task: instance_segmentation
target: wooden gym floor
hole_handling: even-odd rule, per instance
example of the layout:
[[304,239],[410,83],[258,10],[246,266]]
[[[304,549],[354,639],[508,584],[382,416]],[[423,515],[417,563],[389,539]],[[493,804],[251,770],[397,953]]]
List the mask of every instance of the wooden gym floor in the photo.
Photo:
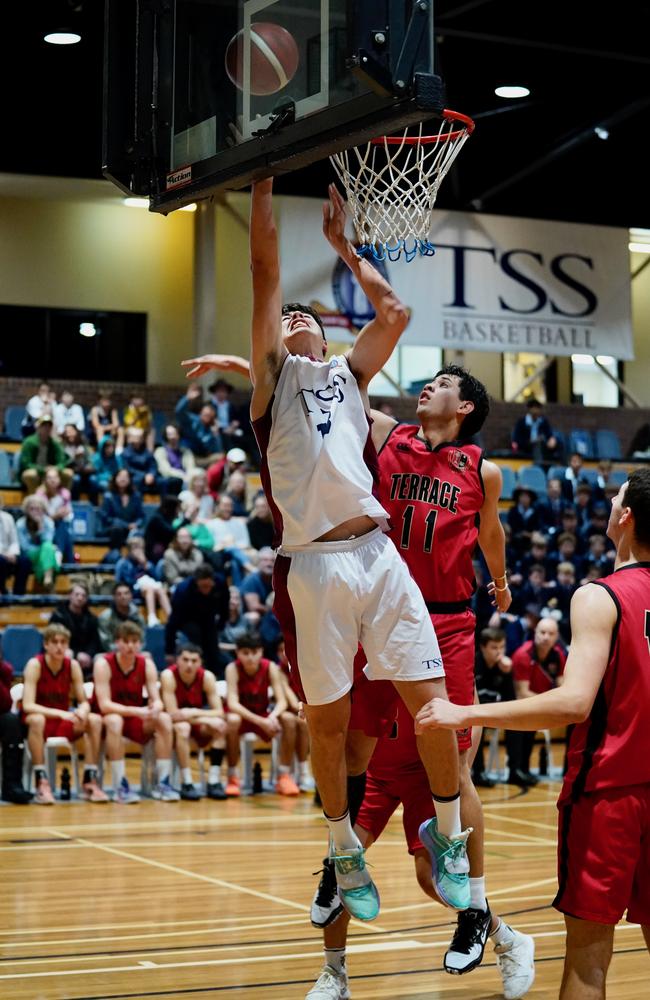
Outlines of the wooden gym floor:
[[[289,800],[267,795],[230,801],[168,804],[147,800],[130,807],[59,802],[53,808],[0,806],[0,997],[6,1000],[130,1000],[137,998],[259,998],[263,1000],[303,1000],[322,963],[320,934],[309,925],[308,907],[317,879],[311,873],[320,867],[325,838],[322,819],[310,796]],[[348,960],[353,1000],[395,997],[437,1000],[494,1000],[503,995],[490,942],[481,968],[461,978],[439,971],[452,928],[449,913],[426,898],[417,886],[398,814],[369,855],[382,896],[382,912],[375,924],[352,924]],[[563,921],[549,905],[555,890],[555,801],[559,783],[547,782],[527,794],[507,785],[480,791],[485,805],[488,894],[492,907],[516,927],[536,937],[537,977],[529,998],[550,1000],[558,995],[564,946]],[[619,925],[608,989],[609,1000],[637,1000],[648,995],[648,959],[639,928]]]

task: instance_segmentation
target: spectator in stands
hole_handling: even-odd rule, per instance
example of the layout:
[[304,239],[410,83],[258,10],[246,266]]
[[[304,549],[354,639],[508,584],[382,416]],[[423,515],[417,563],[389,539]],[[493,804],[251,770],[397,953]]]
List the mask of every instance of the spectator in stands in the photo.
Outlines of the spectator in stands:
[[100,440],[97,450],[92,457],[93,475],[99,490],[104,492],[110,489],[112,480],[122,467],[121,457],[116,454],[115,438],[106,433]]
[[517,615],[510,612],[503,614],[494,611],[489,623],[490,627],[503,628],[506,634],[506,652],[510,657],[514,650],[533,637],[535,629],[541,617],[541,608],[539,604],[528,604],[521,615]]
[[80,434],[83,434],[85,430],[85,417],[82,407],[74,401],[74,396],[71,390],[65,389],[61,394],[60,402],[55,405],[53,414],[55,431],[61,437],[67,424],[77,428]]
[[12,593],[17,596],[25,593],[27,581],[33,565],[27,555],[21,553],[15,519],[10,514],[2,509],[4,503],[0,496],[0,594],[7,594],[6,584],[9,577],[14,579]]
[[248,459],[245,451],[238,446],[229,450],[226,455],[222,457],[208,468],[207,473],[208,487],[212,495],[217,499],[223,489],[227,487],[229,479],[232,473],[237,470],[245,472]]
[[529,566],[526,581],[520,589],[517,595],[513,600],[513,605],[520,611],[530,604],[544,606],[552,595],[555,588],[555,580],[547,580],[544,564],[534,563]]
[[196,467],[195,459],[191,449],[181,446],[179,430],[174,424],[168,424],[163,433],[163,444],[155,449],[154,456],[157,466],[159,477],[166,481],[166,489],[172,493],[179,493],[188,486],[189,479]]
[[[566,662],[566,652],[559,640],[559,632],[557,622],[552,618],[545,617],[539,620],[535,630],[534,638],[526,642],[512,654],[512,660],[516,695],[517,699],[530,697],[535,694],[550,690],[562,684],[564,667]],[[537,784],[537,779],[530,772],[530,757],[535,737],[535,732],[521,732],[521,753],[518,770],[526,777],[528,784]]]
[[36,581],[46,591],[51,591],[54,586],[56,574],[58,573],[61,561],[61,554],[54,544],[55,524],[46,512],[46,506],[42,497],[32,495],[25,498],[22,506],[23,516],[18,519],[16,526],[21,555],[29,558]]
[[152,797],[163,801],[178,801],[181,796],[171,787],[171,766],[173,735],[171,718],[165,710],[158,689],[158,675],[155,665],[148,655],[141,653],[142,630],[132,622],[124,622],[118,626],[116,634],[116,652],[97,657],[94,668],[95,697],[104,719],[106,754],[111,766],[114,800],[123,804],[139,803],[139,796],[131,789],[125,773],[124,738],[143,745],[154,737],[155,747],[157,784],[152,793]]
[[531,544],[530,551],[525,554],[518,563],[517,568],[521,574],[522,578],[526,578],[532,565],[537,564],[543,566],[547,579],[552,578],[554,572],[555,564],[554,560],[548,555],[548,542],[546,537],[542,532],[536,531],[531,534]]
[[248,491],[246,477],[244,473],[236,468],[230,475],[225,493],[233,502],[233,516],[240,517],[248,517],[250,510],[250,505],[248,499]]
[[580,534],[590,522],[592,511],[592,489],[589,483],[582,482],[577,485],[575,500],[575,506],[578,523],[578,533]]
[[227,696],[228,715],[227,720],[227,741],[228,781],[225,792],[229,796],[240,796],[241,784],[238,771],[240,748],[240,737],[246,733],[253,733],[268,743],[276,736],[281,736],[279,775],[275,789],[278,794],[289,796],[299,795],[299,790],[290,773],[294,755],[296,731],[293,717],[288,718],[285,690],[279,666],[263,657],[263,647],[259,635],[247,633],[236,641],[236,659],[226,667]]
[[581,538],[578,535],[578,517],[576,509],[574,505],[566,505],[562,515],[562,522],[560,534],[553,536],[552,541],[559,547],[559,539],[562,534],[569,533],[575,536],[576,542],[576,553],[581,554],[584,548]]
[[224,379],[218,379],[208,387],[209,400],[214,406],[225,450],[234,446],[236,440],[241,438],[243,434],[241,417],[239,409],[232,403],[231,398],[233,386]]
[[597,486],[599,491],[598,499],[602,500],[606,485],[611,481],[611,477],[614,470],[612,461],[608,459],[603,459],[599,461],[597,468]]
[[44,382],[39,385],[38,391],[28,400],[25,408],[26,414],[23,423],[23,436],[33,433],[41,416],[48,415],[54,420],[54,408],[56,404],[56,395],[53,391],[48,383]]
[[181,773],[181,799],[197,800],[202,797],[193,784],[190,753],[190,739],[199,747],[208,749],[210,764],[207,788],[208,798],[222,800],[227,797],[219,776],[224,753],[226,726],[225,714],[214,675],[202,667],[202,650],[197,646],[186,642],[177,651],[176,662],[161,674],[161,692],[164,705],[173,722],[176,752]]
[[98,395],[98,401],[90,410],[90,420],[92,439],[98,445],[107,434],[116,442],[121,444],[121,428],[117,409],[113,405],[109,390],[101,389]]
[[179,495],[184,516],[193,522],[204,523],[211,519],[214,515],[215,505],[214,500],[208,489],[206,471],[202,469],[195,469],[188,477],[188,488],[182,491]]
[[557,549],[555,556],[558,565],[562,562],[568,562],[574,567],[574,571],[577,577],[582,572],[583,560],[581,556],[577,551],[577,539],[574,533],[566,531],[561,533],[557,538]]
[[615,551],[613,544],[606,536],[610,508],[605,501],[596,501],[593,506],[591,519],[580,532],[581,540],[588,540],[591,535],[596,534],[602,534],[606,539],[606,546],[608,550]]
[[521,552],[525,551],[530,543],[530,538],[533,531],[539,530],[540,524],[538,515],[534,505],[537,500],[537,493],[530,488],[518,487],[513,492],[513,505],[508,511],[507,519],[512,531],[513,543],[517,551]]
[[606,552],[606,539],[604,535],[600,534],[592,534],[589,538],[587,551],[585,555],[585,562],[587,567],[596,567],[599,572],[599,576],[605,576],[612,572],[614,568],[615,551]]
[[547,481],[547,496],[536,504],[536,510],[541,529],[547,533],[553,534],[561,529],[562,515],[565,504],[563,493],[562,481],[558,478],[553,477]]
[[126,445],[120,455],[123,467],[129,471],[134,487],[140,492],[159,492],[164,483],[158,473],[158,468],[153,454],[146,445],[145,432],[140,427],[130,427],[126,432]]
[[562,636],[566,642],[570,642],[570,601],[577,587],[575,569],[572,563],[563,561],[557,565],[556,585],[554,596],[556,605],[562,616],[559,625]]
[[[234,652],[236,640],[242,635],[254,627],[255,622],[259,620],[259,616],[255,614],[250,615],[245,612],[241,595],[239,589],[232,584],[229,588],[228,616],[219,636],[219,641],[222,652],[230,653]],[[229,662],[232,656],[228,655],[226,662]]]
[[213,538],[213,550],[219,552],[223,552],[229,562],[232,579],[236,586],[240,586],[246,574],[254,571],[255,567],[251,562],[249,552],[251,546],[246,523],[243,519],[233,517],[233,500],[225,494],[219,499],[216,517],[207,522],[207,526]]
[[[506,654],[506,633],[500,628],[484,628],[479,635],[479,646],[475,659],[475,680],[478,699],[481,704],[515,700],[515,696],[512,672],[512,660]],[[494,783],[485,772],[482,730],[479,745],[472,768],[472,780],[478,787],[493,787]],[[515,767],[509,763],[509,769],[514,775]]]
[[640,426],[633,437],[628,449],[627,458],[650,459],[650,423],[646,422]]
[[[215,410],[211,403],[201,403],[202,391],[199,386],[191,385],[176,406],[175,412],[184,442],[194,454],[197,464],[203,467],[209,466],[223,456],[224,448]],[[198,413],[192,407],[199,406]]]
[[53,437],[53,421],[51,415],[44,413],[37,421],[35,433],[25,438],[22,444],[19,459],[19,471],[20,477],[28,492],[32,494],[43,479],[47,467],[56,466],[59,470],[63,485],[69,488],[73,477],[73,471],[67,468],[67,457],[60,442]]
[[171,612],[166,627],[166,654],[173,657],[180,632],[188,640],[202,648],[206,667],[219,676],[223,676],[219,654],[218,635],[228,617],[228,589],[223,577],[216,575],[208,565],[197,567],[192,577],[180,582],[176,587],[171,600]]
[[198,517],[198,505],[187,505],[187,515],[177,518],[174,524],[174,529],[186,528],[196,546],[201,552],[205,561],[209,563],[217,573],[225,573],[226,557],[223,552],[214,551],[214,541],[211,533],[206,523]]
[[[51,737],[62,737],[72,743],[84,736],[84,770],[82,796],[86,801],[98,803],[108,802],[108,797],[98,785],[98,761],[102,729],[102,718],[92,711],[85,693],[81,665],[69,653],[71,638],[69,630],[62,625],[50,623],[43,633],[44,653],[31,658],[25,666],[22,711],[28,734],[28,741],[32,762],[37,804],[52,805],[55,800],[46,774],[44,762],[44,748],[46,740]],[[76,704],[71,708],[71,694]]]
[[120,624],[129,621],[137,625],[144,631],[144,623],[136,604],[133,600],[133,593],[129,584],[118,582],[113,585],[113,597],[112,604],[98,615],[98,627],[102,651],[110,651],[115,649],[117,629]]
[[154,626],[160,624],[156,612],[156,603],[168,617],[171,612],[171,605],[164,585],[156,578],[154,564],[146,558],[144,539],[138,535],[131,535],[127,543],[127,555],[119,559],[115,567],[115,581],[128,584],[135,593],[139,594],[144,600],[147,612],[147,626]]
[[164,553],[163,560],[163,578],[167,585],[172,589],[182,580],[192,576],[197,568],[205,563],[204,556],[200,549],[195,545],[191,535],[186,527],[182,527],[177,530],[171,543]]
[[130,531],[142,531],[144,526],[144,512],[141,495],[134,487],[128,469],[123,468],[117,471],[111,481],[109,491],[103,495],[103,503],[100,514],[104,531],[108,534],[110,547],[114,550],[119,550],[126,540]]
[[532,397],[526,401],[527,414],[516,421],[512,434],[512,450],[519,456],[532,458],[534,462],[541,464],[550,462],[556,459],[559,449],[559,444],[548,420],[543,414],[543,405],[536,398]]
[[179,512],[180,502],[177,496],[173,494],[165,494],[161,499],[158,507],[147,521],[144,534],[146,555],[155,565],[162,559],[166,550],[175,537],[176,531],[174,524]]
[[150,408],[145,402],[143,395],[140,391],[135,391],[129,403],[123,412],[123,426],[125,427],[127,443],[129,439],[129,430],[134,429],[142,430],[142,440],[147,449],[152,453],[155,443],[155,432],[153,426],[153,416]]
[[71,654],[79,663],[86,677],[90,677],[93,658],[100,652],[101,646],[97,618],[88,608],[89,590],[85,583],[77,581],[72,584],[67,603],[57,606],[50,617],[50,624],[58,624],[64,626],[70,634],[69,639]]
[[267,601],[273,589],[272,579],[275,560],[275,552],[269,548],[264,548],[259,551],[257,570],[248,576],[240,587],[246,610],[250,614],[256,614],[262,617],[267,613],[268,609]]
[[76,426],[69,424],[64,427],[61,442],[67,457],[67,468],[72,470],[73,476],[71,487],[72,500],[77,500],[82,492],[87,493],[91,503],[96,504],[98,497],[98,484],[93,463],[93,455]]
[[257,550],[272,546],[274,538],[274,529],[271,511],[268,502],[264,493],[260,491],[254,499],[252,513],[248,519],[247,524],[251,546]]
[[2,768],[2,780],[0,797],[5,801],[17,804],[28,804],[33,798],[32,794],[23,787],[22,779],[24,746],[23,739],[23,729],[19,716],[12,711],[12,698],[11,691],[13,676],[13,666],[0,657],[0,747],[2,751],[0,761]]
[[45,470],[43,484],[37,488],[35,495],[42,497],[46,505],[46,512],[55,524],[54,543],[61,552],[63,563],[71,563],[74,559],[74,554],[72,538],[72,527],[73,515],[70,490],[62,486],[59,472],[56,467],[50,467]]
[[569,463],[565,471],[565,477],[564,486],[566,499],[574,503],[578,487],[582,483],[588,483],[583,471],[584,463],[582,455],[577,452],[573,452],[569,458]]

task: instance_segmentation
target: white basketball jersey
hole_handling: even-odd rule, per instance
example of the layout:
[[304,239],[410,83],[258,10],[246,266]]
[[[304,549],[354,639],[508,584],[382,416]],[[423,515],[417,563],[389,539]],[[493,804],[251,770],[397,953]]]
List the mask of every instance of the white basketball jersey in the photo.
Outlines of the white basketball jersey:
[[262,455],[261,477],[274,517],[277,544],[285,548],[307,544],[347,520],[364,515],[370,516],[386,531],[388,527],[387,513],[372,493],[378,476],[376,452],[372,443],[369,422],[357,382],[344,357],[335,357],[323,362],[289,354],[285,360],[267,414],[252,423]]

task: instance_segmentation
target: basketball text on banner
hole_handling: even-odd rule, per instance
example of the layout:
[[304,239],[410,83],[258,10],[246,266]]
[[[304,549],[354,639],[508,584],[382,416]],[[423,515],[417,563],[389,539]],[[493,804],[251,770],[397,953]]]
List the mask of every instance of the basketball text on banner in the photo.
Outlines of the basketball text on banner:
[[[383,263],[392,286],[411,311],[411,320],[401,340],[402,344],[431,345],[460,350],[496,352],[527,352],[569,356],[573,354],[607,355],[624,360],[633,360],[628,231],[623,229],[437,210],[434,215],[430,238],[436,249],[435,257]],[[320,229],[320,202],[314,199],[284,198],[281,210],[281,245],[285,299],[319,303],[332,313],[333,325],[340,326],[335,314],[342,311],[335,289],[335,265],[329,245],[313,236]],[[363,313],[353,289],[348,296],[355,313]],[[340,329],[335,339],[349,339],[347,331]]]

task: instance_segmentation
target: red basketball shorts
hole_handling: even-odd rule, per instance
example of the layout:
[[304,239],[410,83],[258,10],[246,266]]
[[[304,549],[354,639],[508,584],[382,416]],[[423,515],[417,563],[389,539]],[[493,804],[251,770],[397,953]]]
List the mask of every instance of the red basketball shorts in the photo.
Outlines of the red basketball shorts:
[[358,814],[356,823],[365,830],[372,834],[374,841],[378,839],[401,801],[403,805],[403,825],[409,853],[414,854],[416,850],[424,848],[418,836],[419,826],[436,815],[425,769],[418,763],[410,770],[403,768],[398,771],[373,773],[372,768],[368,771],[364,799]]
[[582,794],[576,803],[568,802],[559,805],[558,873],[559,889],[553,905],[567,915],[603,924],[616,924],[627,909],[627,921],[650,925],[650,785],[644,784]]
[[[430,616],[436,632],[445,670],[445,682],[449,699],[456,704],[469,705],[474,703],[475,615],[469,610],[461,613]],[[396,691],[391,683],[376,681],[369,682],[363,673],[363,651],[359,650],[355,659],[354,680],[350,729],[360,729],[369,736],[381,737],[389,735],[396,717]],[[459,751],[468,750],[471,746],[471,728],[456,731]]]
[[266,742],[271,742],[272,738],[271,736],[255,724],[246,720],[242,719],[238,734],[243,735],[247,733],[252,733],[257,734],[258,738]]
[[216,733],[212,732],[206,727],[199,725],[192,725],[191,727],[190,738],[201,748],[208,746],[213,740]]
[[153,733],[145,733],[144,728],[144,723],[141,718],[133,717],[124,717],[122,735],[126,739],[144,746],[152,737]]
[[65,738],[71,743],[80,738],[83,734],[79,732],[75,734],[73,721],[56,718],[45,718],[44,739],[55,738]]

